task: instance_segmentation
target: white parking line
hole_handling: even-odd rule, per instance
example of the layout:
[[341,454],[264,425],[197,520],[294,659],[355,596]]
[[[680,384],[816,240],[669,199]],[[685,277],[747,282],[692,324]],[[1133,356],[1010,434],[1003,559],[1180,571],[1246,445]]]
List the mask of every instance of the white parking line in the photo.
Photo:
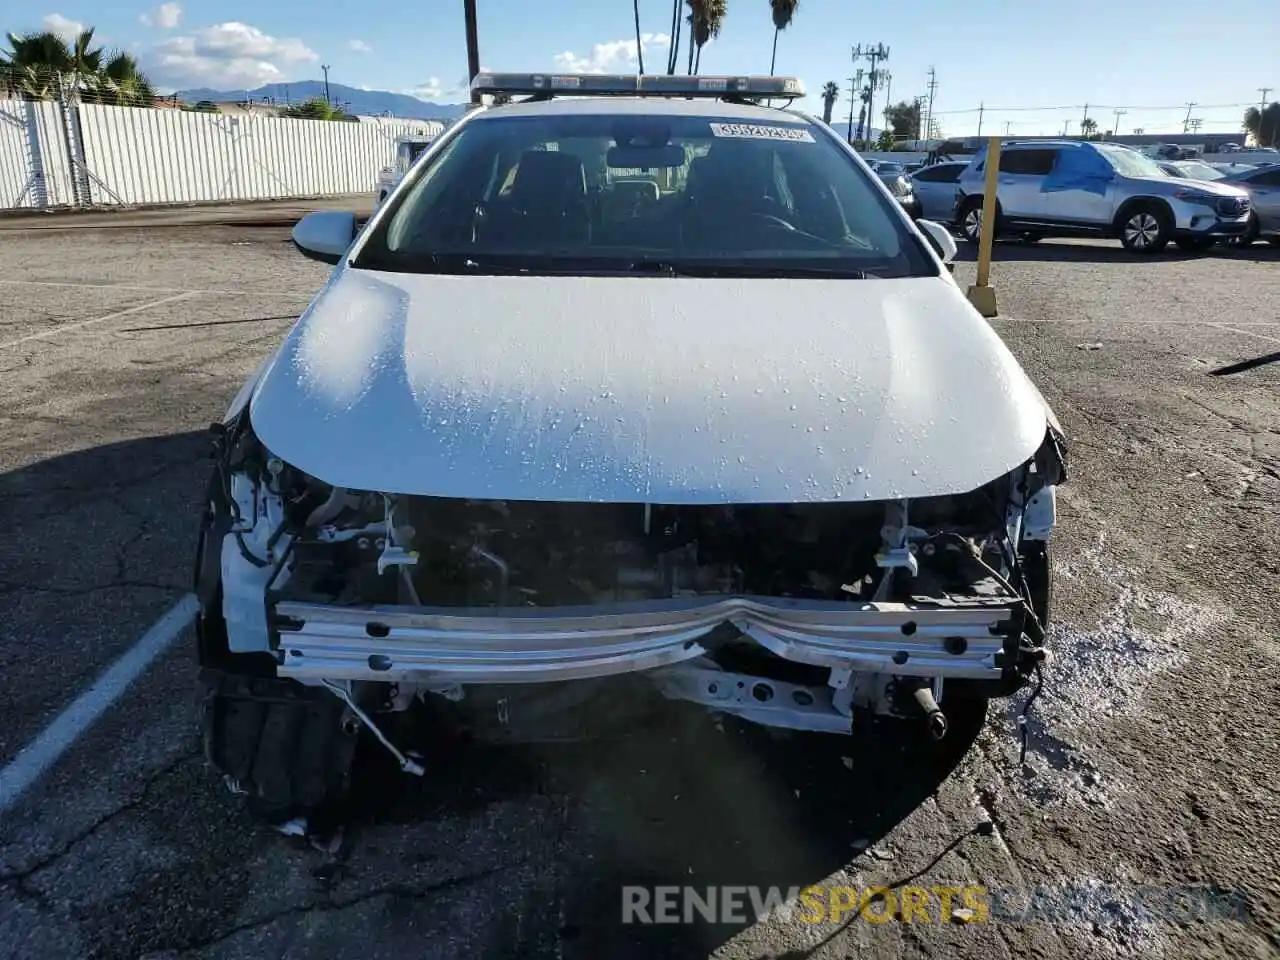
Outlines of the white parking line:
[[187,594],[171,608],[87,690],[67,707],[0,772],[0,813],[9,809],[30,786],[54,764],[59,758],[125,691],[172,642],[193,619],[198,609],[198,601],[194,594]]
[[1247,330],[1238,329],[1238,327],[1249,325],[1275,325],[1273,324],[1258,324],[1234,323],[1230,325],[1223,323],[1214,323],[1213,326],[1221,330],[1227,331],[1253,337],[1275,343],[1280,343],[1280,338],[1260,334]]
[[133,314],[166,304],[189,298],[196,295],[190,292],[183,292],[177,294],[98,317],[73,323],[58,326],[9,341],[0,343],[0,349],[11,347],[32,341],[42,339]]

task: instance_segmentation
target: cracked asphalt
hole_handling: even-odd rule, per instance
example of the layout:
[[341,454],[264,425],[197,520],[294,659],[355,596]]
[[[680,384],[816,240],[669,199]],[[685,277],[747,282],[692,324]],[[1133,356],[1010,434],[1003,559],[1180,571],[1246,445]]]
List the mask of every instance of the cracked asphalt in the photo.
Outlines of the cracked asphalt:
[[[1106,243],[999,247],[994,277],[1003,316],[993,322],[1055,408],[1071,438],[1072,477],[1060,500],[1054,654],[1030,722],[1027,762],[1019,764],[1014,705],[994,704],[983,730],[954,729],[944,752],[928,755],[908,735],[774,736],[680,710],[598,741],[531,747],[432,745],[425,781],[401,781],[374,758],[364,763],[352,823],[331,850],[257,827],[203,765],[197,736],[193,639],[184,634],[0,820],[0,957],[584,957],[1217,957],[1233,959],[1280,956],[1280,807],[1275,776],[1280,732],[1276,591],[1280,560],[1280,365],[1217,378],[1211,369],[1276,350],[1280,339],[1280,250],[1132,259]],[[233,224],[141,214],[76,230],[2,227],[0,281],[0,769],[187,590],[206,464],[203,432],[322,284],[326,269],[295,254],[277,210]],[[979,884],[996,893],[1074,890],[1074,906],[1057,916],[958,923],[913,922],[813,924],[783,913],[747,924],[622,925],[622,885],[794,886],[819,883],[889,887]],[[1117,888],[1214,889],[1239,906],[1228,918],[1141,917]]]

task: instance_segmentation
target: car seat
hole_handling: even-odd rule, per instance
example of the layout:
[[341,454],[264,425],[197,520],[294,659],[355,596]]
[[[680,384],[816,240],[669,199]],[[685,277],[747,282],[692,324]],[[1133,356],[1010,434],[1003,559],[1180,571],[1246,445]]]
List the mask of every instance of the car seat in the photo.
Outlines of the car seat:
[[752,145],[748,147],[738,144],[717,144],[704,156],[691,162],[685,193],[687,205],[682,224],[685,242],[697,246],[724,247],[727,240],[742,241],[741,232],[745,230],[749,236],[755,235],[761,223],[757,215],[779,216],[782,212],[770,193],[773,186],[769,163],[772,155]]
[[509,195],[492,202],[485,213],[484,241],[507,247],[539,248],[547,244],[578,245],[590,242],[591,226],[584,164],[578,156],[566,152],[530,150],[521,155]]

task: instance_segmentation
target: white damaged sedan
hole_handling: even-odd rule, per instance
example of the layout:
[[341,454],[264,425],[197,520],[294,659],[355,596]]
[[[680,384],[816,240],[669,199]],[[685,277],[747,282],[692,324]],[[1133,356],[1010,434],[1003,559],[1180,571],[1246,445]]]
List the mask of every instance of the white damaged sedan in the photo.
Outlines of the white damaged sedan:
[[[296,817],[338,798],[346,788],[357,735],[365,730],[413,773],[423,765],[391,731],[393,715],[431,704],[518,739],[535,728],[546,703],[576,702],[625,685],[764,725],[849,735],[862,717],[915,718],[924,736],[943,737],[951,705],[1010,695],[1031,680],[1044,657],[1056,488],[1067,478],[1063,436],[1043,397],[947,272],[956,247],[942,227],[909,219],[873,173],[829,127],[804,114],[751,103],[758,96],[794,96],[799,84],[778,78],[481,77],[480,89],[532,94],[526,101],[473,112],[442,135],[359,233],[353,214],[312,213],[293,232],[302,253],[337,265],[325,287],[215,427],[215,461],[196,561],[206,750],[212,763],[270,819]],[[676,96],[630,96],[662,80]]]

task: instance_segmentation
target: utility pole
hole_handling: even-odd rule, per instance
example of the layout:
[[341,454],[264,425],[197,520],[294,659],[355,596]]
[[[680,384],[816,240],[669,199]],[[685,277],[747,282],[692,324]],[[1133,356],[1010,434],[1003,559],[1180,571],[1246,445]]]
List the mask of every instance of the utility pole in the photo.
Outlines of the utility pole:
[[[1260,122],[1257,136],[1258,146],[1262,146],[1262,118],[1265,114],[1267,105],[1267,98],[1272,89],[1264,87],[1258,89],[1261,95],[1259,110]],[[1273,129],[1272,144],[1274,147],[1277,134]]]
[[[849,133],[846,137],[850,146],[854,145],[854,103],[858,98],[858,92],[863,83],[863,68],[859,67],[849,81]],[[854,50],[854,63],[858,63],[858,53]]]
[[329,82],[329,75],[330,65],[324,63],[321,68],[324,75],[324,95],[326,104],[331,104]]
[[868,139],[870,139],[870,127],[874,117],[874,93],[877,87],[880,77],[878,65],[889,57],[889,48],[878,42],[874,47],[864,49],[861,44],[853,48],[853,61],[866,58],[870,63],[869,85],[868,89],[871,95],[866,102],[866,116],[868,131]]
[[1007,121],[1005,126],[1006,128],[1005,135],[1007,138],[1010,134],[1011,122]]
[[981,136],[984,112],[985,112],[985,104],[981,103],[979,109],[977,136]]
[[1184,122],[1183,134],[1189,132],[1191,117],[1191,111],[1197,104],[1193,102],[1187,102],[1187,113]]
[[1085,135],[1088,128],[1088,106],[1087,102],[1084,106],[1082,119],[1080,123],[1081,134]]
[[1062,134],[1065,138],[1071,134],[1069,132],[1072,121],[1068,120],[1064,121],[1063,134]]
[[[476,0],[464,0],[464,13],[468,68],[468,84],[473,83],[480,70],[478,46]],[[473,91],[470,98],[472,104],[481,104],[481,98],[479,94]]]
[[925,128],[923,120],[923,109],[927,98],[921,95],[913,98],[913,103],[916,123],[915,126],[915,139],[918,143],[924,140],[924,134]]
[[1124,109],[1117,109],[1113,111],[1116,119],[1116,121],[1113,127],[1113,137],[1118,137],[1120,130],[1120,126],[1121,118],[1129,112]]
[[934,98],[937,86],[936,75],[935,68],[931,66],[928,71],[929,81],[927,85],[928,93],[927,119],[925,123],[926,138],[932,139],[933,123],[933,110]]

